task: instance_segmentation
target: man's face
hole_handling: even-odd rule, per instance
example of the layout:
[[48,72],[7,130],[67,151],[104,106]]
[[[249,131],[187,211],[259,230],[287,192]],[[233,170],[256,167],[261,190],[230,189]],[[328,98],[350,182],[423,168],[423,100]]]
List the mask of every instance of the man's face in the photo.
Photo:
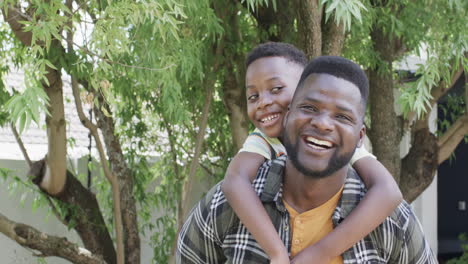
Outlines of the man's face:
[[256,60],[248,66],[246,74],[246,91],[248,116],[255,126],[268,136],[273,138],[280,136],[283,128],[282,123],[293,95],[303,69],[303,67],[282,57],[265,57]]
[[284,125],[285,127],[284,142],[289,158],[297,169],[305,175],[317,178],[328,176],[340,169],[348,163],[354,152],[357,145],[361,144],[361,140],[366,132],[363,122],[364,107],[361,102],[361,95],[358,87],[349,81],[326,74],[311,74],[307,78],[291,103],[290,109],[285,119]]

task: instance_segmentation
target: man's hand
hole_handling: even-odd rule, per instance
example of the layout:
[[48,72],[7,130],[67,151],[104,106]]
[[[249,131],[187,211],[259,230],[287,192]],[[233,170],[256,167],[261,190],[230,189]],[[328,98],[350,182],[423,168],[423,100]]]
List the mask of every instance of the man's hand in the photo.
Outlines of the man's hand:
[[313,245],[306,248],[300,252],[292,259],[291,264],[311,264],[309,263],[318,264],[328,264],[331,262],[332,256],[328,255],[326,251],[315,245]]

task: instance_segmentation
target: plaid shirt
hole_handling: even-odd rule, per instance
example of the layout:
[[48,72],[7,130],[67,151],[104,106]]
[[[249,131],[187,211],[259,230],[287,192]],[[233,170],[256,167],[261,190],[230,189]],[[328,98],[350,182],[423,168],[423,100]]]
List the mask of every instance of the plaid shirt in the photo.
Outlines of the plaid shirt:
[[[207,194],[192,210],[179,235],[176,256],[176,263],[195,263],[199,264],[212,263],[269,263],[269,258],[246,228],[241,222],[227,202],[219,184],[217,184]],[[344,263],[438,263],[423,235],[421,227],[416,217],[407,203],[403,202],[398,207],[383,223],[367,236],[341,255]],[[281,157],[276,160],[265,162],[259,170],[253,185],[282,240],[290,252],[291,246],[290,218],[282,200],[282,180],[286,157]],[[336,227],[355,208],[366,192],[364,184],[353,169],[349,169],[343,190],[342,196],[331,219]]]

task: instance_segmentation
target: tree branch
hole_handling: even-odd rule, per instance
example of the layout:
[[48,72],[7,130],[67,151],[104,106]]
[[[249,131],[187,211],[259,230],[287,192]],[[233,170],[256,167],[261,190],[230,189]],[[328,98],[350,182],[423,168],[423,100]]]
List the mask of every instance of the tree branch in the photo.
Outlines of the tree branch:
[[117,242],[117,263],[122,264],[124,263],[124,249],[122,219],[120,200],[120,191],[118,181],[111,171],[107,163],[107,159],[102,142],[99,135],[98,131],[97,126],[90,121],[86,116],[83,111],[82,104],[78,88],[78,84],[75,78],[71,75],[71,84],[76,107],[79,118],[82,124],[90,131],[92,135],[95,140],[104,173],[105,176],[111,185],[113,197],[115,225],[116,238]]
[[11,124],[11,129],[18,144],[25,159],[28,165],[28,167],[30,167],[32,166],[32,162],[22,141],[20,136],[16,129],[15,125],[12,122]]
[[21,12],[19,8],[8,5],[7,10],[3,9],[2,10],[5,20],[10,26],[12,30],[16,36],[25,46],[29,46],[31,45],[32,37],[32,33],[30,32],[26,32],[23,30],[24,24],[22,24],[18,21],[31,21],[31,18],[27,15]]
[[[189,174],[184,185],[183,192],[183,202],[182,211],[183,215],[178,217],[185,219],[190,209],[191,205],[191,201],[187,200],[187,195],[191,193],[193,187],[193,183],[196,172],[199,162],[198,160],[200,155],[203,143],[207,125],[208,121],[209,112],[213,95],[214,87],[214,77],[207,86],[204,87],[208,87],[205,97],[204,107],[203,108],[201,118],[200,116],[199,128],[196,139],[195,148],[192,161],[190,165]],[[215,54],[216,54],[215,58],[220,58],[223,48],[223,40],[219,41],[222,42],[217,45]],[[219,63],[219,59],[214,64],[212,72],[215,73],[218,71]]]
[[456,148],[460,142],[468,133],[468,113],[465,113],[464,115],[458,118],[455,122],[439,139],[437,143],[439,147],[438,164],[440,164],[450,157],[451,154]]
[[104,264],[106,263],[101,256],[94,255],[89,251],[73,243],[69,242],[66,238],[47,235],[30,226],[24,224],[13,222],[0,213],[0,232],[24,247],[39,251],[40,252],[39,256],[44,257],[54,256],[66,259],[74,263],[93,264]]

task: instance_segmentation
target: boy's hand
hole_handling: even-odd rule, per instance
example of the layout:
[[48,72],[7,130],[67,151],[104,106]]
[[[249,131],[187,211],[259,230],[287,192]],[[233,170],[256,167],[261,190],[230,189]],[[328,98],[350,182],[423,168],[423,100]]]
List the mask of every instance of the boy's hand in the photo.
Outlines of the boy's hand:
[[290,264],[290,260],[288,256],[284,257],[284,256],[280,257],[271,258],[270,263],[271,264]]
[[290,264],[289,254],[288,254],[287,250],[283,250],[276,255],[270,256],[270,264]]
[[291,260],[291,264],[311,264],[309,263],[318,264],[328,264],[331,262],[332,258],[329,254],[327,254],[325,250],[321,249],[317,246],[312,245],[308,247],[300,252]]

